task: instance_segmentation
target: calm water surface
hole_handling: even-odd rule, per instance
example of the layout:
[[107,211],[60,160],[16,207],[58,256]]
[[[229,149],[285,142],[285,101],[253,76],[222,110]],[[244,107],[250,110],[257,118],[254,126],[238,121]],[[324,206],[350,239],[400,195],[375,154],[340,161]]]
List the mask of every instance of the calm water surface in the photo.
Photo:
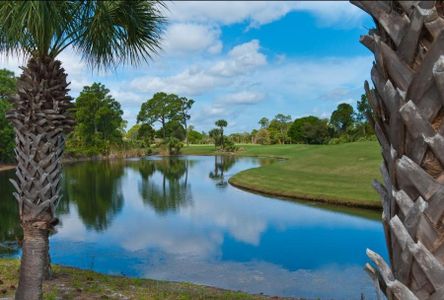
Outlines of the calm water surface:
[[[325,299],[359,299],[362,292],[367,300],[375,298],[372,284],[362,268],[367,261],[364,251],[367,247],[387,256],[380,214],[360,210],[340,209],[323,205],[291,202],[246,192],[230,186],[227,181],[230,176],[242,170],[258,166],[271,161],[248,158],[214,157],[194,157],[164,158],[152,157],[140,160],[77,163],[65,166],[64,197],[57,211],[61,222],[57,234],[51,238],[51,255],[54,263],[95,270],[102,273],[178,281],[184,281],[255,293]],[[21,251],[15,250],[13,241],[20,236],[15,203],[11,196],[12,189],[7,179],[14,172],[2,172],[0,178],[0,256],[19,256]]]

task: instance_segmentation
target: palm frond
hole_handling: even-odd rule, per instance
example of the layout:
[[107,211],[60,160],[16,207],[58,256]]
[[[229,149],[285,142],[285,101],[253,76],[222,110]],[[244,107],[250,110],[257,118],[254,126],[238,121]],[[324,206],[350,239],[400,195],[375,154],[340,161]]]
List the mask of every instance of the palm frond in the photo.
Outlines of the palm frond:
[[0,51],[9,54],[13,53],[17,54],[45,55],[50,51],[53,39],[62,33],[67,26],[67,21],[63,13],[70,11],[69,7],[72,2],[66,1],[55,2],[43,1],[2,1],[0,4]]
[[161,34],[165,20],[162,16],[160,11],[159,2],[155,1],[127,1],[97,1],[86,3],[82,18],[72,45],[90,65],[98,68],[119,65],[117,64],[128,63],[135,65],[143,61],[149,60],[160,48]]
[[100,68],[105,68],[123,63],[137,64],[150,59],[160,48],[161,33],[166,20],[162,15],[161,8],[165,6],[159,1],[136,0],[100,1],[82,0],[84,1],[0,1],[0,51],[7,55],[16,54],[48,56],[55,57],[68,47],[73,47],[90,65]]

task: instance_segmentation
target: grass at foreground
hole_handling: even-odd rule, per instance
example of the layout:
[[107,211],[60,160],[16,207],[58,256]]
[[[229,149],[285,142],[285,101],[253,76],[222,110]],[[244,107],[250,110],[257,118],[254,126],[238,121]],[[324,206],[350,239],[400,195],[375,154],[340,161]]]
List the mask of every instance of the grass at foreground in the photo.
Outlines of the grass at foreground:
[[[187,283],[170,282],[142,279],[132,279],[124,277],[111,276],[99,274],[94,272],[65,267],[53,266],[54,274],[54,278],[44,283],[44,300],[61,299],[154,299],[178,299],[182,300],[189,299],[283,299],[275,297],[272,298],[260,295],[251,295],[239,292],[230,291]],[[0,259],[0,299],[13,299],[17,283],[18,277],[19,260],[11,259]]]
[[[243,156],[257,156],[283,158],[287,160],[243,171],[231,177],[230,183],[241,188],[277,196],[319,201],[361,207],[377,209],[381,207],[379,197],[371,185],[373,178],[380,178],[379,171],[379,166],[382,160],[378,143],[373,142],[359,142],[334,145],[271,145],[267,146],[257,145],[239,145],[243,150],[235,154]],[[192,145],[183,149],[184,154],[204,155],[209,154],[216,154],[214,146]]]

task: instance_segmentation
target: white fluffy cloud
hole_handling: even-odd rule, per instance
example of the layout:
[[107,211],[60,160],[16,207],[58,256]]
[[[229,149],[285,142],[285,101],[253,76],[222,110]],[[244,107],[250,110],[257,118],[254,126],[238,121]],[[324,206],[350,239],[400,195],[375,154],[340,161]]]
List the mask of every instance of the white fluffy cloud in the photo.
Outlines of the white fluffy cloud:
[[365,14],[362,10],[347,1],[298,1],[296,5],[295,10],[304,11],[308,12],[312,14],[317,18],[319,25],[326,26],[338,25],[345,26],[356,26],[360,25],[360,21],[364,18]]
[[200,66],[195,66],[189,67],[175,75],[165,77],[153,76],[142,76],[131,81],[130,86],[140,92],[152,92],[161,91],[181,94],[187,96],[195,96],[231,82],[238,76],[246,74],[267,63],[265,55],[260,52],[260,45],[258,40],[252,40],[252,41],[236,46],[229,52],[226,59],[215,61],[210,67]]
[[251,41],[234,47],[228,54],[228,59],[220,61],[213,66],[210,70],[210,72],[216,75],[222,76],[229,77],[242,74],[254,69],[267,63],[265,55],[259,52],[260,48],[259,40],[253,40]]
[[239,91],[241,92],[232,93],[227,95],[223,97],[223,101],[228,104],[235,105],[250,105],[255,104],[263,100],[264,98],[264,94],[259,92],[249,91]]
[[266,87],[271,88],[274,86],[279,86],[279,92],[293,94],[295,99],[301,101],[307,101],[307,99],[316,99],[324,101],[334,100],[338,100],[345,95],[350,96],[349,90],[358,88],[362,90],[363,81],[368,78],[369,71],[373,58],[370,56],[358,56],[356,57],[332,58],[318,58],[307,60],[297,60],[289,61],[285,64],[270,68],[266,72],[262,72],[255,80]]
[[205,25],[186,23],[174,23],[169,26],[164,34],[163,47],[162,47],[165,54],[186,54],[192,52],[206,51],[212,54],[220,53],[222,49],[222,43],[219,38],[220,36],[220,30],[217,28]]
[[[323,117],[328,117],[338,103],[355,101],[362,92],[363,83],[368,77],[372,59],[371,55],[363,57],[307,59],[288,60],[285,64],[270,64],[253,76],[245,76],[241,85],[234,85],[230,88],[239,88],[235,92],[223,95],[216,100],[205,105],[192,121],[208,127],[212,125],[211,119],[225,118],[231,123],[242,118],[242,124],[256,124],[259,115],[271,117],[278,113],[285,112],[292,115],[298,113],[303,115],[311,114]],[[302,112],[300,107],[307,107],[307,103],[313,108],[309,111]],[[232,130],[245,130],[241,127]],[[251,130],[251,125],[245,128]],[[269,95],[265,101],[265,94]],[[245,87],[252,87],[246,90]]]
[[193,96],[198,95],[215,87],[221,84],[222,80],[208,73],[206,70],[199,67],[190,67],[176,75],[165,77],[159,77],[145,76],[135,79],[130,82],[130,86],[140,92],[152,93],[154,92],[161,91],[171,93],[175,93],[188,96]]
[[169,9],[168,16],[172,21],[186,22],[190,21],[208,23],[213,23],[225,25],[248,21],[250,27],[255,27],[272,22],[281,18],[291,11],[306,11],[311,13],[321,21],[321,24],[330,25],[341,23],[355,24],[363,17],[364,13],[360,10],[349,3],[344,1],[215,1],[179,1],[168,4]]
[[247,22],[247,28],[256,28],[280,19],[292,11],[304,11],[310,13],[316,17],[320,26],[358,26],[365,15],[361,10],[347,2],[341,1],[214,1],[179,1],[168,3],[168,8],[165,12],[171,24],[166,28],[163,45],[164,53],[171,56],[196,52],[207,52],[211,54],[217,54],[221,52],[223,45],[220,39],[220,26]]

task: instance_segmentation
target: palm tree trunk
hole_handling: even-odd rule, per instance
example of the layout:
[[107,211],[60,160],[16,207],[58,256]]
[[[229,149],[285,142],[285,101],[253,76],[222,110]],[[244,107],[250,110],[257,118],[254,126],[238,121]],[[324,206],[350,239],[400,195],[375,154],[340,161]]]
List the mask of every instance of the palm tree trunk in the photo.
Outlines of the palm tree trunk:
[[391,264],[391,267],[377,254],[368,249],[368,254],[377,267],[367,265],[367,270],[374,280],[376,286],[382,289],[389,299],[405,300],[414,299],[444,299],[444,130],[444,12],[442,3],[433,1],[353,1],[351,2],[371,15],[376,22],[376,30],[370,30],[368,35],[361,37],[361,42],[375,54],[375,63],[370,73],[375,89],[370,89],[368,83],[365,84],[366,93],[375,115],[375,131],[382,148],[383,162],[381,168],[383,183],[373,182],[381,196],[383,205],[383,220]]
[[49,231],[44,228],[38,228],[28,225],[22,225],[24,234],[22,258],[20,269],[19,285],[16,294],[16,299],[41,299],[42,287],[42,283],[45,276],[44,271],[47,267],[47,261],[44,257],[48,257],[49,243],[48,239]]
[[221,139],[222,149],[224,149],[224,131],[222,126],[221,128]]
[[55,216],[55,208],[60,198],[62,168],[61,163],[61,158],[64,148],[64,135],[72,129],[73,121],[69,116],[68,110],[72,106],[67,87],[66,76],[60,62],[48,57],[37,57],[30,59],[17,83],[18,94],[11,99],[14,105],[13,109],[8,113],[8,118],[12,121],[16,136],[16,156],[17,162],[16,179],[10,179],[16,190],[14,194],[19,206],[20,221],[24,232],[24,239],[19,281],[16,298],[30,300],[42,298],[42,282],[48,275],[49,269],[49,247],[48,236],[58,222]]

